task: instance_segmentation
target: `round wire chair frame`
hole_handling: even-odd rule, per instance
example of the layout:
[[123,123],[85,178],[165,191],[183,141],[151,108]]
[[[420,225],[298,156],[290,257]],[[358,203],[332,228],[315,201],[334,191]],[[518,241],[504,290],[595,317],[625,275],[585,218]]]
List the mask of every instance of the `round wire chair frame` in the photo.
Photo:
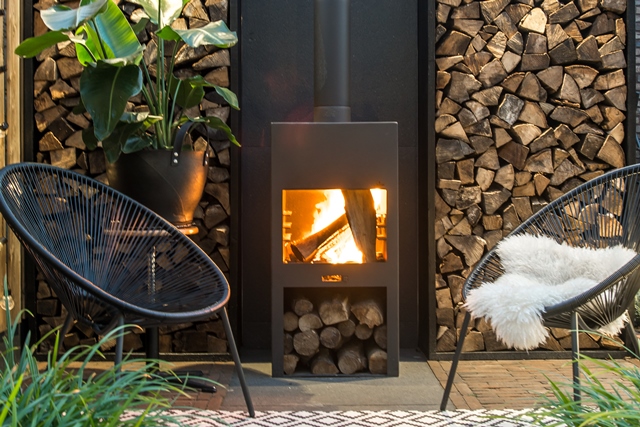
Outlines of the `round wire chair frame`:
[[[63,275],[64,279],[72,281],[85,291],[123,312],[127,320],[131,319],[146,324],[151,320],[161,323],[167,321],[195,321],[209,318],[228,302],[230,295],[228,282],[218,266],[192,241],[171,224],[147,208],[103,183],[74,172],[48,165],[31,163],[21,163],[7,166],[0,171],[0,211],[9,225],[30,253],[35,256],[38,263],[42,269],[40,258]],[[152,231],[144,231],[138,236],[132,235],[124,237],[130,242],[137,238],[145,238],[158,242],[171,240],[185,246],[185,250],[197,257],[201,268],[207,268],[210,274],[211,284],[220,287],[215,302],[187,311],[173,312],[150,309],[133,304],[106,291],[71,268],[49,250],[25,227],[24,222],[11,207],[11,200],[7,193],[16,183],[16,174],[26,174],[48,176],[54,176],[61,180],[68,180],[98,191],[108,199],[118,205],[131,210],[132,214],[152,219]],[[43,267],[47,276],[53,275],[51,268]],[[112,230],[111,233],[129,233],[125,230]],[[54,286],[60,277],[50,277]],[[148,253],[139,255],[152,255],[152,251]],[[155,298],[162,294],[156,293]],[[18,194],[20,198],[25,194]]]
[[[27,251],[31,254],[57,296],[70,313],[63,327],[65,332],[74,319],[90,326],[100,334],[126,322],[148,327],[210,319],[217,314],[221,317],[249,414],[255,416],[254,411],[226,310],[230,295],[229,283],[221,270],[200,247],[178,229],[148,208],[103,183],[75,172],[49,165],[34,163],[19,163],[0,168],[0,212]],[[119,334],[116,345],[116,365],[122,360],[123,335]]]
[[[616,187],[620,179],[625,181],[625,195],[629,195],[631,199],[621,200],[626,208],[633,204],[633,208],[624,209],[624,220],[618,222],[622,226],[610,231],[613,236],[599,239],[608,246],[619,244],[638,252],[640,243],[640,163],[612,171],[584,183],[554,200],[523,222],[508,235],[513,236],[526,234],[550,237],[573,246],[590,247],[604,247],[596,244],[598,238],[592,234],[598,231],[598,227],[589,227],[583,232],[575,232],[570,240],[563,231],[571,221],[566,217],[575,214],[574,202],[588,204],[590,195],[595,192],[603,193]],[[586,330],[597,329],[611,322],[625,312],[640,288],[640,253],[625,265],[594,287],[572,298],[554,305],[545,307],[542,317],[547,327],[569,328],[571,323],[569,313],[577,309],[582,318],[580,327]],[[469,292],[487,282],[493,282],[504,273],[495,246],[478,262],[466,280],[462,290],[463,300],[467,298]],[[597,307],[586,304],[604,292],[621,284],[625,285],[624,300],[611,315],[597,321],[585,322],[583,318],[595,318],[589,310]],[[583,223],[598,223],[596,216],[609,213],[605,208],[599,207],[599,211],[589,210]],[[631,282],[628,286],[625,281]]]
[[[620,245],[635,251],[636,255],[627,263],[591,289],[559,303],[544,308],[542,319],[545,326],[570,329],[572,338],[572,363],[574,391],[574,400],[581,401],[578,360],[579,356],[578,331],[594,331],[622,316],[633,302],[640,288],[640,163],[611,171],[582,184],[564,194],[543,207],[510,232],[509,236],[526,234],[550,237],[561,243],[566,243],[573,246],[599,248]],[[501,264],[496,245],[484,255],[471,271],[462,288],[462,300],[466,300],[468,293],[484,283],[493,282],[505,272]],[[471,317],[468,311],[464,318],[456,349],[439,410],[445,410]],[[637,337],[628,329],[633,327],[628,323],[626,329],[630,339],[630,349],[637,357],[640,353]]]

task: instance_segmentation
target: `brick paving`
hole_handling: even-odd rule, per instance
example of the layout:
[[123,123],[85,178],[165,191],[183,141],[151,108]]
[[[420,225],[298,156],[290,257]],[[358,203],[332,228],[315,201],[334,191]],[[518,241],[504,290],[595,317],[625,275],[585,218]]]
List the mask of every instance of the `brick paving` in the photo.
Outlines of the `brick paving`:
[[[530,408],[536,405],[543,395],[551,395],[550,391],[549,380],[562,384],[570,384],[572,369],[570,362],[565,359],[559,360],[520,360],[460,361],[449,401],[458,409],[517,409]],[[451,365],[451,361],[429,361],[428,363],[443,388],[446,384],[447,376]],[[596,376],[605,384],[612,384],[615,379],[611,374],[604,372]],[[628,359],[620,362],[630,367],[640,365],[638,359]],[[595,372],[603,372],[589,362],[587,366]]]
[[[460,361],[451,394],[448,409],[476,410],[481,409],[521,409],[534,407],[540,401],[542,394],[551,394],[548,379],[561,384],[571,384],[571,363],[565,359],[557,360],[490,360]],[[193,408],[207,410],[225,410],[224,400],[234,377],[234,367],[232,362],[207,363],[203,362],[175,362],[167,367],[176,370],[200,370],[206,378],[212,379],[222,385],[216,393],[198,392],[189,392],[189,396],[176,396],[175,407]],[[452,361],[427,361],[428,365],[433,373],[436,381],[441,387],[437,390],[443,390]],[[640,367],[640,360],[628,358],[618,361],[629,367]],[[98,370],[111,366],[111,362],[93,362],[90,368]],[[614,378],[611,374],[605,373],[597,376],[605,384],[611,384]],[[357,399],[366,399],[366,396],[353,395],[353,402],[348,403],[354,406],[358,405]],[[282,399],[282,395],[275,392],[272,399]],[[333,385],[337,387],[349,387],[348,383]],[[586,364],[595,371],[601,372],[599,368]],[[235,387],[234,393],[240,393],[239,387]],[[277,401],[278,405],[286,405],[286,402]],[[268,402],[262,402],[262,406],[269,406]],[[402,390],[400,385],[398,392]]]
[[[449,409],[521,409],[534,407],[543,394],[551,394],[548,379],[561,384],[571,384],[571,363],[565,359],[559,360],[492,360],[460,361],[450,398]],[[225,409],[224,401],[227,391],[225,387],[220,387],[218,392],[213,394],[201,392],[192,393],[191,398],[181,397],[176,400],[176,406],[182,406],[213,410]],[[174,369],[201,369],[206,377],[214,379],[224,385],[229,385],[233,376],[233,363],[222,362],[213,364],[203,363],[194,364],[176,363]],[[437,381],[444,388],[451,361],[427,361],[429,366],[433,372]],[[640,367],[640,361],[628,358],[621,362],[630,367],[634,365]],[[610,374],[597,375],[606,384],[611,384],[614,379]],[[348,387],[348,384],[341,384],[336,387]],[[355,395],[353,399],[361,399],[364,397]],[[592,365],[587,364],[591,369],[599,370]]]
[[221,385],[217,389],[216,393],[212,393],[199,391],[189,391],[189,396],[177,396],[173,406],[177,407],[188,407],[205,410],[219,410],[226,396],[228,387],[231,382],[233,376],[234,370],[233,364],[225,362],[212,363],[200,362],[196,363],[188,362],[175,362],[168,368],[173,370],[202,371],[203,377],[215,381]]

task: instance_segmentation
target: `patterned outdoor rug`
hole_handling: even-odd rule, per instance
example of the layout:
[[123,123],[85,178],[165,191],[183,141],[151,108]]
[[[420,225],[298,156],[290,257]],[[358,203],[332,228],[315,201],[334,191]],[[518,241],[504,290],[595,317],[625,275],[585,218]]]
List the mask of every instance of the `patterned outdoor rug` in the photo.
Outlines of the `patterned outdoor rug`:
[[418,427],[422,426],[455,427],[528,427],[533,425],[518,419],[528,410],[487,410],[467,411],[463,410],[455,411],[401,411],[397,410],[377,411],[333,411],[329,412],[317,411],[256,411],[256,418],[250,418],[246,412],[186,410],[188,411],[171,410],[171,412],[178,413],[184,417],[181,425],[193,427],[214,427],[230,425],[236,427],[368,427],[376,426],[385,427]]

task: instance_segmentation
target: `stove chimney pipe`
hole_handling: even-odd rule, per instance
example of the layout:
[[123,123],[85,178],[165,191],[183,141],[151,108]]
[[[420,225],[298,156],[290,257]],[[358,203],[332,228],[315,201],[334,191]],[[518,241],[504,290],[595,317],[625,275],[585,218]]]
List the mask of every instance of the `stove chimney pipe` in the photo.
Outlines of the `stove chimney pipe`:
[[350,40],[349,31],[349,0],[315,0],[314,9],[314,62],[314,122],[348,122],[352,119],[349,103],[349,64],[350,60],[349,49]]

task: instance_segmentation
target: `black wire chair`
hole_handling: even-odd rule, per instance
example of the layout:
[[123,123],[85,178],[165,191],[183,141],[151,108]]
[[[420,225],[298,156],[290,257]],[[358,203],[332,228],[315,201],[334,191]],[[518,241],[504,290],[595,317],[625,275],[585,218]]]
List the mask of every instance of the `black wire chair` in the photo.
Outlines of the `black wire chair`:
[[[25,248],[33,257],[58,297],[69,312],[63,331],[68,330],[74,320],[88,325],[101,334],[119,325],[132,324],[148,327],[210,319],[217,314],[222,320],[249,413],[254,417],[254,410],[225,307],[229,299],[229,284],[217,265],[192,241],[164,219],[134,200],[95,180],[70,171],[43,164],[22,163],[8,166],[0,170],[0,211]],[[122,361],[123,336],[119,333],[116,346],[116,365]]]
[[[640,253],[640,163],[606,173],[579,186],[545,206],[512,231],[511,235],[527,234],[550,237],[560,243],[564,242],[575,247],[602,248],[620,245]],[[640,288],[640,255],[636,255],[624,266],[593,288],[573,298],[545,308],[542,318],[545,326],[570,329],[572,338],[573,396],[575,401],[580,401],[578,357],[579,353],[578,331],[594,331],[620,317],[634,303],[634,299]],[[485,283],[493,282],[505,272],[495,247],[487,253],[474,268],[464,284],[462,292],[464,301],[469,292]],[[469,325],[471,314],[466,312],[441,404],[440,409],[445,410]],[[632,325],[628,322],[625,328],[627,347],[638,356],[638,340]]]

